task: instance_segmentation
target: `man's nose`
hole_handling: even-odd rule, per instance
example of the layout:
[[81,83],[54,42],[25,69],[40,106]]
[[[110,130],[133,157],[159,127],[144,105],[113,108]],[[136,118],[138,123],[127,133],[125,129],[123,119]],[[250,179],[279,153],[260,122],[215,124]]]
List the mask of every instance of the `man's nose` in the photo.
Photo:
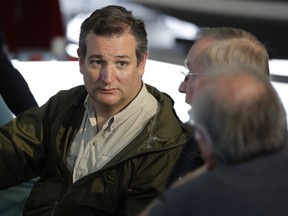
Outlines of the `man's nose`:
[[111,83],[115,78],[115,69],[111,66],[108,65],[104,67],[101,72],[101,79],[106,83]]
[[178,91],[181,93],[186,93],[186,82],[184,81],[182,81],[179,86]]

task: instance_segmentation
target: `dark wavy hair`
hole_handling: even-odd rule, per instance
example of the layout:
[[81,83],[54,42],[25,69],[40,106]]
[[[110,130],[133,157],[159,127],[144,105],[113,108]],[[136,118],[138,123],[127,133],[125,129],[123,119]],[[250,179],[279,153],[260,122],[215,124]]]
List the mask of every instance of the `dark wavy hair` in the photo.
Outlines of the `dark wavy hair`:
[[81,58],[85,58],[87,50],[86,41],[87,35],[92,32],[97,35],[106,36],[119,36],[127,32],[131,33],[135,38],[137,46],[136,51],[137,63],[139,64],[143,58],[144,55],[147,51],[147,46],[148,42],[147,37],[147,33],[145,29],[145,25],[142,19],[138,19],[133,16],[131,11],[126,10],[123,6],[110,5],[96,10],[83,22],[81,26],[81,30],[79,40],[79,49],[78,53]]

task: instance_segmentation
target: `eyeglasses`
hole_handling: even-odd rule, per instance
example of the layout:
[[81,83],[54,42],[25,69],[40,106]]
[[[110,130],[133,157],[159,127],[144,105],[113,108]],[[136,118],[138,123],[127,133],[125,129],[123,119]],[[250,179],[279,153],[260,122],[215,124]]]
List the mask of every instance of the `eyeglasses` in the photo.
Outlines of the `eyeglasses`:
[[182,72],[181,70],[181,75],[184,75],[185,76],[184,81],[185,82],[189,80],[191,80],[193,83],[197,78],[198,76],[202,76],[205,74],[199,73],[195,73],[189,70],[183,70]]

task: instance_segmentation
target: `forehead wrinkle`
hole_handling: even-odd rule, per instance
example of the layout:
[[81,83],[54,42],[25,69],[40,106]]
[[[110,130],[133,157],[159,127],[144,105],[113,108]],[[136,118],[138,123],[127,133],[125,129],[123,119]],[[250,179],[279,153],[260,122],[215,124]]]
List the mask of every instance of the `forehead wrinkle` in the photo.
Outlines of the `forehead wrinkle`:
[[189,52],[185,61],[185,65],[189,68],[196,64],[201,64],[200,59],[201,59],[201,55],[206,48],[211,45],[212,45],[213,42],[217,40],[216,39],[211,37],[204,37],[200,39],[199,39],[194,43],[189,51]]

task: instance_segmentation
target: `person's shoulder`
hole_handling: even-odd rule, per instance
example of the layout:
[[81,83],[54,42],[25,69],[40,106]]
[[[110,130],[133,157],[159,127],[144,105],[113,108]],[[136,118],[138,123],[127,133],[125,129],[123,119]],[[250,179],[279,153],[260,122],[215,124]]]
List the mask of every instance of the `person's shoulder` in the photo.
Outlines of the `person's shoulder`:
[[73,101],[78,99],[79,100],[84,101],[85,97],[87,96],[87,92],[85,86],[83,85],[78,85],[80,86],[76,86],[69,89],[63,90],[61,90],[49,99],[54,100],[62,100],[68,102],[69,100],[73,100]]
[[78,85],[80,86],[76,86],[69,89],[60,90],[56,95],[67,95],[72,94],[70,95],[77,94],[78,94],[82,92],[86,92],[85,86],[83,85]]
[[164,92],[162,92],[155,87],[148,84],[145,84],[146,87],[149,93],[152,94],[159,102],[162,99],[169,99],[174,105],[174,101],[171,96]]
[[191,183],[193,186],[194,182],[200,181],[198,182],[201,182],[201,180],[199,181],[199,177],[200,179],[203,177],[206,178],[205,175],[208,171],[207,172],[207,167],[204,163],[204,165],[200,166],[196,169],[187,173],[187,174],[182,177],[182,179],[177,181],[171,185],[171,189],[180,187],[184,186],[183,187],[189,186]]

